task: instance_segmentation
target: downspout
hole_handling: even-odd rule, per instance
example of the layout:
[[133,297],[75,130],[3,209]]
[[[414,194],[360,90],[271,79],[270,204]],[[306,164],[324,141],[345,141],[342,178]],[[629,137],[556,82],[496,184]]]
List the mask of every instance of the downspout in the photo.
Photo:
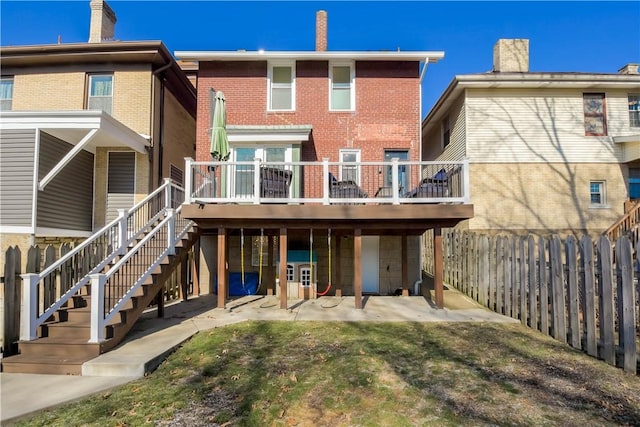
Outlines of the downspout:
[[35,133],[34,162],[33,184],[32,187],[32,209],[30,241],[30,246],[35,246],[36,242],[37,212],[37,207],[39,188],[39,169],[40,147],[41,139],[40,135],[41,133],[40,128],[36,128]]
[[[419,161],[423,161],[422,156],[422,84],[428,65],[429,61],[429,57],[425,57],[424,64],[420,74],[419,81],[419,107],[418,134],[419,140],[418,142],[419,146]],[[425,240],[424,233],[420,236],[419,247],[419,254],[418,271],[418,275],[419,279],[414,284],[414,291],[417,295],[418,283],[422,283],[422,265],[424,258],[424,238]],[[421,174],[422,177],[422,171]]]
[[[159,106],[160,112],[159,110],[158,136],[157,140],[158,146],[158,159],[157,182],[152,185],[151,190],[162,184],[163,179],[163,167],[164,121],[165,99],[164,94],[165,88],[164,79],[159,75],[171,67],[173,63],[169,62],[153,72],[153,75],[158,78],[160,83]],[[153,92],[155,95],[155,90]],[[154,83],[155,85],[155,78]]]

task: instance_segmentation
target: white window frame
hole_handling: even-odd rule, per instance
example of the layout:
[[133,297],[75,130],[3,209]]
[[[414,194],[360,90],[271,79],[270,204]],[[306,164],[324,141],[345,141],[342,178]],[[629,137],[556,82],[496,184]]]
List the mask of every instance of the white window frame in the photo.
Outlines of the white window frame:
[[[356,107],[355,103],[356,99],[355,95],[356,91],[355,66],[355,61],[336,61],[329,63],[329,83],[328,87],[329,93],[329,111],[343,112],[348,111],[355,111]],[[345,67],[348,66],[350,67],[350,109],[333,109],[333,68],[337,66]]]
[[307,288],[312,286],[313,284],[312,269],[310,266],[302,266],[304,267],[300,267],[299,274],[300,274],[299,281],[301,287]]
[[[11,97],[9,98],[4,98],[0,99],[0,111],[11,111],[12,109],[12,104],[14,88],[14,84],[15,84],[13,76],[2,76],[4,77],[0,77],[0,80],[4,82],[5,81],[10,81],[11,83]],[[2,105],[6,104],[8,108],[6,108]]]
[[[339,158],[341,163],[344,163],[343,156],[346,154],[356,154],[356,159],[354,163],[359,163],[361,162],[361,149],[339,149]],[[357,179],[355,181],[357,185],[360,185],[361,174],[360,168],[361,168],[359,164],[356,167],[356,175]],[[344,180],[343,173],[343,165],[339,169],[339,179],[340,181]]]
[[[296,111],[296,61],[271,61],[268,63],[267,82],[267,111]],[[272,81],[273,75],[273,67],[284,67],[286,66],[290,66],[292,71],[291,74],[291,109],[275,109],[271,107],[273,85]]]
[[295,269],[293,265],[291,264],[287,264],[286,269],[286,278],[287,282],[295,282]]
[[[594,207],[599,208],[606,207],[606,181],[602,180],[589,180],[589,203],[590,207]],[[600,194],[600,203],[593,203],[590,197],[594,194]],[[600,191],[597,193],[592,192],[592,186],[595,184],[599,185]]]
[[[237,148],[252,148],[255,150],[254,159],[260,159],[261,161],[265,161],[266,149],[271,148],[284,148],[285,158],[284,162],[290,164],[293,160],[293,145],[289,144],[250,143],[235,143],[230,146],[230,158],[233,162],[237,162]],[[235,190],[235,184],[236,178],[235,171],[235,167],[233,168],[228,168],[227,193],[234,197],[238,197]],[[254,196],[252,195],[247,195],[248,199]],[[288,165],[286,169],[291,169]]]
[[[91,110],[90,103],[92,98],[111,98],[110,111],[104,111],[111,115],[113,114],[114,96],[115,77],[113,73],[104,72],[102,73],[88,73],[88,81],[86,103],[86,108]],[[95,77],[111,77],[111,94],[108,96],[91,96],[92,80]]]
[[[628,100],[629,122],[629,126],[632,128],[636,128],[640,127],[640,112],[637,108],[638,103],[640,103],[640,93],[629,93],[628,96]],[[636,109],[632,109],[632,98],[636,98],[634,104],[636,105]],[[636,124],[633,123],[632,118],[633,115],[635,115],[639,118],[636,119]]]

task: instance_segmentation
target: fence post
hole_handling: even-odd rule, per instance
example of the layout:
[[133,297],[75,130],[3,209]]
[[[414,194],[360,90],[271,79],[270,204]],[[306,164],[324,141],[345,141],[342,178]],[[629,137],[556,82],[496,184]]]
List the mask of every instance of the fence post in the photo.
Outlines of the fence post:
[[39,283],[39,274],[28,273],[21,275],[23,282],[21,317],[21,327],[20,340],[27,341],[37,339],[36,326],[38,300],[37,297],[37,290]]
[[171,209],[167,209],[167,218],[169,219],[167,223],[168,230],[167,233],[167,243],[168,255],[175,255],[175,210],[170,208]]
[[582,297],[583,321],[583,328],[586,345],[587,354],[597,358],[596,321],[595,296],[595,271],[593,243],[589,235],[584,235],[580,241],[580,288]]
[[330,187],[331,183],[329,181],[329,163],[328,165],[329,159],[327,158],[322,158],[323,176],[323,180],[322,178],[323,186],[323,205],[330,205],[329,199],[330,195]]
[[615,245],[616,251],[617,287],[618,297],[617,306],[618,312],[619,344],[623,353],[623,367],[625,371],[636,374],[637,366],[636,333],[635,302],[633,275],[632,252],[631,244],[626,236],[618,238]]
[[91,276],[91,321],[90,338],[89,343],[101,343],[104,339],[104,329],[103,325],[104,319],[104,288],[107,280],[105,274],[92,274]]
[[553,334],[554,338],[564,343],[567,343],[565,297],[561,249],[561,243],[558,236],[553,236],[550,243],[551,282],[552,295],[553,327]]
[[548,272],[546,258],[546,241],[542,235],[539,239],[538,251],[539,255],[538,266],[539,270],[540,318],[540,331],[546,335],[550,335],[549,322],[549,299],[548,276]]
[[577,280],[578,276],[577,255],[577,241],[574,235],[570,235],[565,242],[565,247],[567,270],[567,282],[569,317],[569,325],[570,345],[575,348],[581,349],[580,327],[579,314],[579,300]]
[[185,189],[185,197],[184,204],[190,204],[192,200],[192,189],[193,173],[192,166],[193,159],[189,157],[185,157],[185,183],[184,181]]
[[599,276],[598,285],[599,307],[600,343],[600,357],[614,366],[616,361],[614,342],[614,314],[613,307],[614,301],[613,290],[612,251],[610,242],[606,236],[600,236],[597,247],[598,255],[598,266]]
[[529,234],[528,239],[528,286],[527,286],[529,294],[529,328],[538,329],[537,312],[537,295],[536,288],[537,290],[536,273],[536,255],[535,240],[533,236]]
[[527,295],[528,286],[527,285],[527,271],[528,263],[526,262],[525,247],[525,237],[518,237],[519,245],[519,259],[520,281],[520,297],[519,312],[521,323],[526,327],[528,323],[527,318],[528,317],[527,302],[528,302]]

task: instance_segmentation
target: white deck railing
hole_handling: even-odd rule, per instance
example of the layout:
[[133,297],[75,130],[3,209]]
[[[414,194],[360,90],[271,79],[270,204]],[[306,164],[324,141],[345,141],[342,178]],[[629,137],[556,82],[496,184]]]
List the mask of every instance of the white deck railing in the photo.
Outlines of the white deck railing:
[[241,203],[264,204],[268,203],[301,204],[377,204],[444,203],[469,203],[469,161],[429,162],[401,161],[395,160],[384,162],[330,162],[326,160],[319,162],[264,162],[259,160],[240,162],[200,162],[186,157],[185,203]]

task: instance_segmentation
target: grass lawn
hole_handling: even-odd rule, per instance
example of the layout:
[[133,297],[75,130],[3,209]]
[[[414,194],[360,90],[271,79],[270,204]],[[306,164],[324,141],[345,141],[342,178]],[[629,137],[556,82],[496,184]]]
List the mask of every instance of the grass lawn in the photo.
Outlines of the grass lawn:
[[575,426],[640,425],[640,378],[614,368],[517,324],[449,323],[378,323],[248,322],[200,333],[167,359],[154,373],[113,390],[24,420],[20,425],[177,426],[369,426],[548,425]]

